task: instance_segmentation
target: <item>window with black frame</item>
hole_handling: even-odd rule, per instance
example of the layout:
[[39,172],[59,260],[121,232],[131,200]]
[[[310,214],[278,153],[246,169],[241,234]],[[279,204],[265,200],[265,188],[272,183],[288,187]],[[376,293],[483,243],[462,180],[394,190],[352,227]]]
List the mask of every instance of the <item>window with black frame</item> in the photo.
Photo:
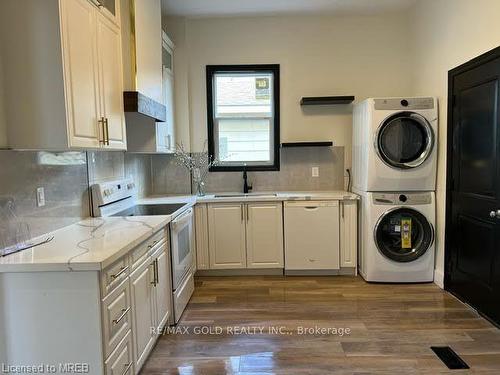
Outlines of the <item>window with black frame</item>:
[[263,171],[267,170],[274,171],[279,170],[279,65],[210,65],[206,67],[207,81],[208,148],[209,154],[218,160],[218,164],[211,167],[210,171]]

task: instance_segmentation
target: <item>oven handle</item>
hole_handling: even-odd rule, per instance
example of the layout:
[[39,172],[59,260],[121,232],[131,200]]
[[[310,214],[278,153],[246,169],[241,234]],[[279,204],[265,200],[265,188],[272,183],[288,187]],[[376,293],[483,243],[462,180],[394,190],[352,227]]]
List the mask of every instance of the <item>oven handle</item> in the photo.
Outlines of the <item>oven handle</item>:
[[187,221],[191,219],[193,215],[193,210],[194,209],[190,208],[182,214],[177,217],[172,221],[172,225],[174,230],[179,226],[183,224]]

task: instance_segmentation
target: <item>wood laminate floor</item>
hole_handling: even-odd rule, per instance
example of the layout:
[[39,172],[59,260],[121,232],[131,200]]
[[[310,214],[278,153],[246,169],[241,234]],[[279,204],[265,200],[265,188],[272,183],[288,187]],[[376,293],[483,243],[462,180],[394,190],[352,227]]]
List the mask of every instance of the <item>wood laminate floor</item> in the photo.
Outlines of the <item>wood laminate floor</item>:
[[[177,333],[162,336],[143,369],[142,374],[190,374],[217,375],[228,374],[251,375],[278,374],[466,374],[500,374],[500,331],[456,299],[433,284],[394,285],[390,284],[368,284],[358,277],[297,277],[260,276],[256,277],[211,277],[197,278],[195,292],[179,324]],[[471,370],[450,370],[435,356],[429,346],[450,346],[470,365]],[[299,333],[305,328],[330,328],[330,332]],[[342,335],[332,329],[350,329],[350,333]],[[208,334],[195,334],[201,328],[213,330]]]

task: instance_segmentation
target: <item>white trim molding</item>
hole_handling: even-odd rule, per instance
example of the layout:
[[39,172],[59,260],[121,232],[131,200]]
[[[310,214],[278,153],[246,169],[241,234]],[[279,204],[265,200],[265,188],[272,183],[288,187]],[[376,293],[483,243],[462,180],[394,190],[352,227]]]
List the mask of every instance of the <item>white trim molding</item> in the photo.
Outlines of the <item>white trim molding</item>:
[[444,289],[444,272],[441,270],[435,269],[434,272],[434,283],[442,289]]

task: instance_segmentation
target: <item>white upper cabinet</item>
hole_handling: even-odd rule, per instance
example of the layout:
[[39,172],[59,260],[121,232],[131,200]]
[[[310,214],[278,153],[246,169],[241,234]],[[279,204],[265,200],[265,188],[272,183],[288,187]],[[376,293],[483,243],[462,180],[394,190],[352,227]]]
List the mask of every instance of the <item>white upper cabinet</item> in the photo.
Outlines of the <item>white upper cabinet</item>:
[[[7,141],[9,147],[16,149],[40,149],[55,150],[78,149],[126,149],[125,125],[123,111],[123,86],[121,44],[118,1],[76,0],[27,0],[23,1],[1,0],[0,5],[0,35],[3,55],[4,91],[10,93],[6,102]],[[28,14],[32,19],[26,20]]]
[[100,106],[98,94],[99,90],[96,42],[96,26],[95,7],[87,0],[61,1],[61,23],[66,99],[66,108],[70,147],[95,148],[100,146],[99,141],[102,130],[98,125],[101,120]]
[[161,102],[166,108],[166,122],[156,122],[151,119],[146,119],[135,114],[127,114],[128,146],[128,151],[138,153],[171,153],[175,152],[176,141],[175,136],[174,113],[174,77],[173,62],[174,44],[163,31],[163,39],[161,49],[162,72],[161,85],[162,95]]
[[120,0],[90,0],[100,9],[101,13],[118,26],[120,26],[120,8],[119,6]]
[[166,121],[162,123],[157,123],[158,151],[168,153],[175,152],[175,143],[174,108],[174,73],[173,58],[174,44],[163,31],[162,56],[162,80],[163,102],[166,108]]
[[126,149],[126,142],[125,123],[123,107],[123,82],[121,40],[120,29],[101,14],[97,16],[97,45],[99,69],[101,101],[101,113],[104,118],[104,128],[107,141],[112,148],[119,149]]

